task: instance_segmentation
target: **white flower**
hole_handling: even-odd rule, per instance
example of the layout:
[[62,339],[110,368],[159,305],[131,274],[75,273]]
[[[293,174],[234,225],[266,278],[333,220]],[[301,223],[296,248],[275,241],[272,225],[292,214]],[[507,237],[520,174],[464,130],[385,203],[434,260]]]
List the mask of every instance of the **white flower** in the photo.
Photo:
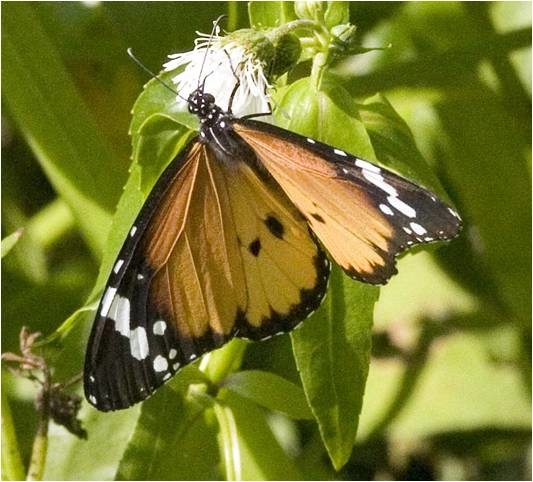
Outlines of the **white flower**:
[[[234,97],[232,109],[233,114],[239,117],[250,114],[270,112],[268,91],[270,87],[264,72],[264,63],[256,56],[254,50],[246,49],[240,42],[219,35],[218,26],[213,36],[196,32],[200,36],[195,41],[195,48],[188,52],[169,55],[169,61],[164,64],[164,71],[171,71],[186,66],[172,80],[181,96],[185,99],[205,81],[204,91],[213,95],[218,106],[224,110],[228,110],[229,99],[237,81],[233,69],[240,81],[240,85]],[[186,102],[178,97],[178,102]]]

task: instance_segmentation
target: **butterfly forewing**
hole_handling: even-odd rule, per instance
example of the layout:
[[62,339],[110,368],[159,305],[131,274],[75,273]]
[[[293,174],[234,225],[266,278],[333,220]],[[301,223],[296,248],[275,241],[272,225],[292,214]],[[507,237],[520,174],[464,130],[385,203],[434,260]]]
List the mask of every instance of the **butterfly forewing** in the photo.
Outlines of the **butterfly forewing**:
[[387,170],[335,148],[264,123],[250,120],[237,120],[234,125],[235,130],[252,148],[261,162],[308,221],[311,228],[335,260],[350,276],[363,281],[376,284],[383,284],[396,272],[395,256],[413,244],[453,238],[459,231],[461,222],[456,212],[430,192]]
[[99,306],[86,358],[85,389],[88,400],[102,411],[124,408],[144,399],[181,367],[205,352],[220,346],[233,336],[261,339],[291,329],[319,305],[325,292],[329,266],[327,259],[311,235],[305,219],[271,178],[264,177],[244,161],[236,158],[229,164],[218,159],[209,146],[195,141],[190,144],[186,152],[173,162],[157,183],[122,249]]

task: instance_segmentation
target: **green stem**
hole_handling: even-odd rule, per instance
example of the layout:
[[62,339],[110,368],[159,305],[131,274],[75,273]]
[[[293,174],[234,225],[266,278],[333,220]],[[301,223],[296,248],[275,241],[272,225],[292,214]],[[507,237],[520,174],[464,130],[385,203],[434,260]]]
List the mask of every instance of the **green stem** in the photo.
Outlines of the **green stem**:
[[2,470],[4,480],[20,480],[24,479],[24,469],[13,422],[9,402],[4,390],[2,390],[1,421],[1,428],[2,440],[1,444],[2,456]]
[[200,368],[208,377],[213,383],[217,383],[223,380],[228,375],[240,367],[247,346],[247,342],[241,339],[236,338],[229,343],[224,347],[209,354],[206,364],[201,364]]
[[272,30],[269,35],[276,36],[282,36],[287,34],[292,33],[298,30],[306,30],[310,31],[314,33],[320,32],[322,29],[321,25],[311,20],[304,19],[300,19],[291,21]]
[[240,450],[237,433],[237,429],[232,409],[217,402],[214,404],[214,412],[220,427],[220,435],[221,439],[220,444],[225,471],[225,480],[231,481],[242,480],[241,473]]
[[238,3],[235,1],[229,1],[228,4],[228,15],[227,28],[229,32],[233,32],[237,28],[238,22]]
[[323,75],[325,71],[325,67],[327,66],[328,62],[328,53],[320,52],[314,55],[312,66],[311,74],[311,78],[316,90],[320,90],[321,83]]
[[42,408],[40,412],[40,418],[37,433],[33,445],[29,468],[26,480],[42,480],[44,472],[48,446],[49,407],[48,391],[43,389],[42,392]]

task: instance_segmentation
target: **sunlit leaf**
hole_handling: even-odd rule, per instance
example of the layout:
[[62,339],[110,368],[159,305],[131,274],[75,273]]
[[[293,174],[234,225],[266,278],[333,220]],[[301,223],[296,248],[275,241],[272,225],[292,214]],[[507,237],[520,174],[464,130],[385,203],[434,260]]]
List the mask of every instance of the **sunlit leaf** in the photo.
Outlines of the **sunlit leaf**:
[[312,414],[307,404],[303,390],[296,385],[276,375],[266,372],[254,370],[248,370],[235,373],[226,378],[224,382],[225,387],[253,401],[257,404],[266,408],[279,411],[294,419],[312,419]]
[[15,245],[23,234],[23,230],[20,229],[2,239],[1,244],[1,258],[5,257],[11,250]]

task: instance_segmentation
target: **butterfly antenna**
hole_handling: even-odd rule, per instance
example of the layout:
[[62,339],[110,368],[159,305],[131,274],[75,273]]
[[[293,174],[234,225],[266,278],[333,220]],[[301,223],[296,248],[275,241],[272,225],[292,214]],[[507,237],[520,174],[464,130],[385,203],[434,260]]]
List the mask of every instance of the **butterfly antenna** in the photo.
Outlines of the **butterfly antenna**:
[[188,100],[179,94],[176,90],[171,87],[143,64],[133,53],[131,48],[128,48],[127,51],[128,56],[140,67],[154,79],[161,83],[165,87],[184,101]]
[[[207,45],[203,60],[202,61],[200,72],[198,78],[198,89],[200,89],[200,81],[205,63],[212,41],[220,22],[227,16],[225,15],[220,15],[213,23],[213,28],[210,35]],[[202,91],[205,84],[205,78],[202,84]]]

